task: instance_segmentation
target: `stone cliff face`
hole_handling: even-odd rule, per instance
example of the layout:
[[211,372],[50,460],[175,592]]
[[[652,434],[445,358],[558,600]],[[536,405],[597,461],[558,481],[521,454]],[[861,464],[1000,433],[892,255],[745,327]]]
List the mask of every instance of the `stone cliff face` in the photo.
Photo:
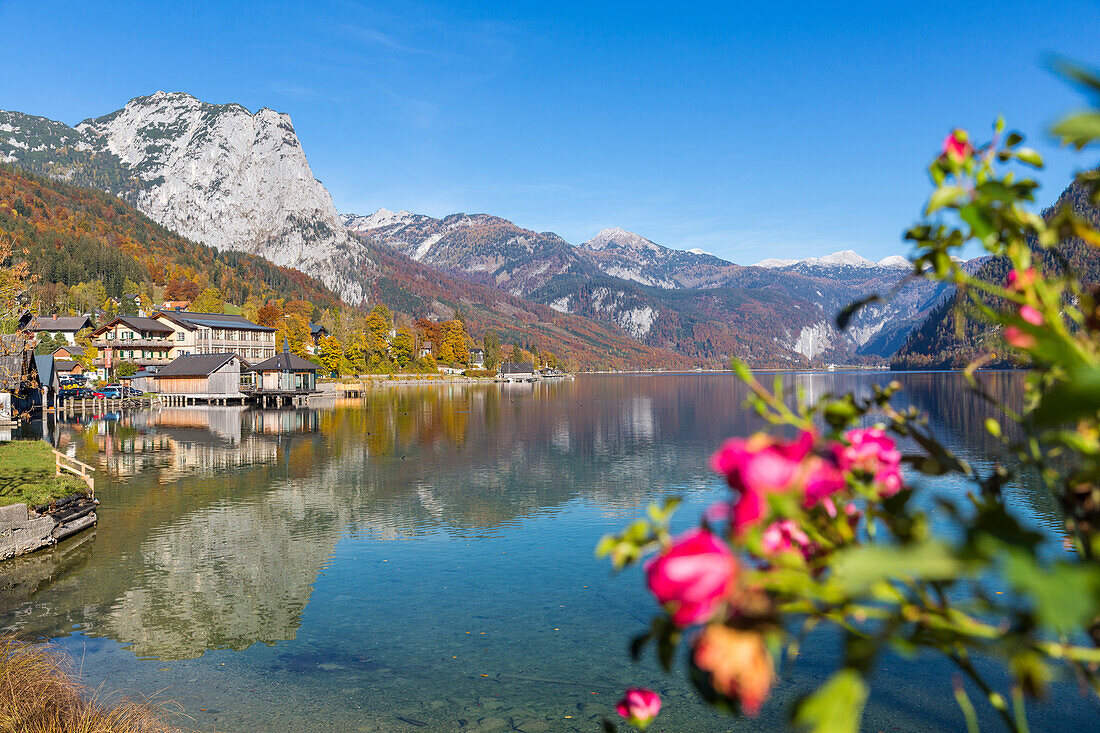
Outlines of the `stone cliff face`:
[[1,113],[0,154],[5,160],[57,177],[104,188],[124,198],[159,223],[191,239],[216,248],[254,253],[282,266],[293,267],[315,277],[353,304],[363,301],[362,254],[342,226],[328,191],[314,178],[289,116],[265,108],[253,114],[239,104],[211,105],[184,93],[158,93],[133,99],[122,109],[67,129],[63,124],[16,113]]

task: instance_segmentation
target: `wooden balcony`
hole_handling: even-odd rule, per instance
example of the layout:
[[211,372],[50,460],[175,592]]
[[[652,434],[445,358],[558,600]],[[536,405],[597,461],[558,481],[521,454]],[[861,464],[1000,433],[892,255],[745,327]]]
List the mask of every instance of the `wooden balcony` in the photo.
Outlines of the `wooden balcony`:
[[137,349],[170,349],[175,345],[174,342],[168,339],[149,339],[113,340],[98,339],[91,342],[96,349],[110,348],[115,350],[126,349],[124,350]]
[[[140,357],[128,358],[115,354],[112,358],[112,364],[116,364],[122,361],[134,364],[138,366],[164,366],[170,363],[171,360],[167,358],[138,358]],[[105,358],[95,358],[92,365],[99,367],[105,366]]]

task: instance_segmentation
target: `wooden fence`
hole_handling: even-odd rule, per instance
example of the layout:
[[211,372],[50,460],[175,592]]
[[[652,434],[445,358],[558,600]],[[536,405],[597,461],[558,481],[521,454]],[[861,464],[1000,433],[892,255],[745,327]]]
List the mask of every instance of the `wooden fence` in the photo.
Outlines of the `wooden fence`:
[[55,457],[55,475],[60,476],[65,471],[77,476],[83,480],[86,484],[92,497],[94,497],[94,479],[92,475],[95,469],[91,466],[71,457],[65,455],[57,450],[52,450]]

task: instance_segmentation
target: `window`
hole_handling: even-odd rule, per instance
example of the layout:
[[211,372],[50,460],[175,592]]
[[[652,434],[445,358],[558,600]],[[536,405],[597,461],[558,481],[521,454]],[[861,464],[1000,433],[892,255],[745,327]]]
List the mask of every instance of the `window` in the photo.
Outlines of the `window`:
[[124,332],[124,340],[130,341],[129,340],[134,340],[134,333],[131,331],[128,331]]
[[181,331],[176,333],[176,340],[181,342],[185,340],[185,332]]

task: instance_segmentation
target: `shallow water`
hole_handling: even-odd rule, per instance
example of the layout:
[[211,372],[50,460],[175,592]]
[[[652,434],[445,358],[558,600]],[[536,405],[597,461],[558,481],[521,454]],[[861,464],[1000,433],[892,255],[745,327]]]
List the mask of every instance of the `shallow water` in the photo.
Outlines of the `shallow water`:
[[[543,384],[394,388],[328,409],[263,411],[232,407],[170,408],[45,427],[59,446],[98,467],[99,527],[50,551],[11,561],[0,568],[0,625],[25,637],[51,637],[78,657],[91,684],[159,696],[182,704],[193,729],[227,731],[595,730],[626,684],[652,685],[666,698],[659,731],[782,730],[791,699],[828,675],[839,642],[828,633],[815,635],[756,721],[721,718],[696,703],[681,674],[663,676],[650,660],[632,666],[625,647],[655,611],[636,570],[615,577],[592,553],[599,536],[622,527],[651,501],[674,492],[688,498],[676,524],[688,527],[723,488],[706,469],[706,457],[724,438],[753,430],[758,422],[742,407],[744,392],[731,375],[581,376],[575,381]],[[982,428],[985,408],[966,394],[958,374],[833,374],[785,376],[812,397],[824,392],[863,388],[896,377],[949,443],[976,464],[990,460],[994,446]],[[964,729],[951,695],[951,670],[933,659],[888,659],[880,667],[864,729],[911,731]],[[1033,712],[1032,730],[1091,729],[1100,709],[1067,684]],[[1026,484],[1013,487],[1014,507],[1057,545],[1060,517],[1042,489]],[[1019,374],[984,374],[988,388],[1009,399],[1020,392]],[[942,482],[936,490],[951,496],[965,488]]]

